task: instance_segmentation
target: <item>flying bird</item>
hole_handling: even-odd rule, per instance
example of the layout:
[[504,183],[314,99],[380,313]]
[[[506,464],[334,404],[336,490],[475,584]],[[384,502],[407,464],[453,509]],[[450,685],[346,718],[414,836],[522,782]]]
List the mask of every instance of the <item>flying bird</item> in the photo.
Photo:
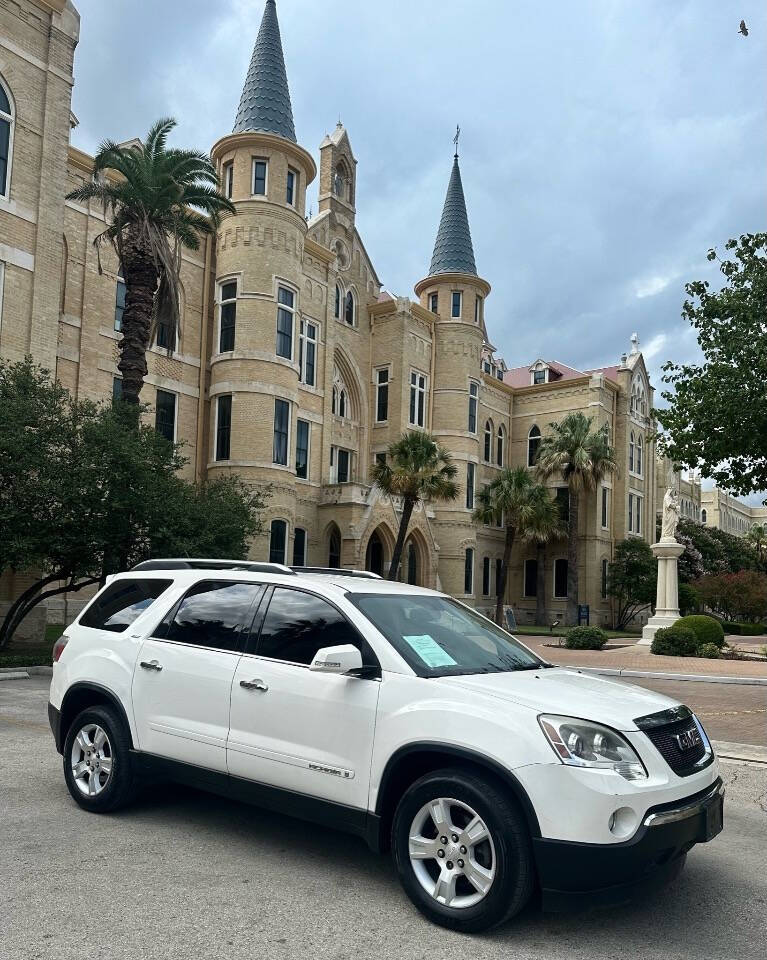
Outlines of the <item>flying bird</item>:
[[740,20],[739,31],[745,38],[749,35],[749,32],[746,24],[744,20]]

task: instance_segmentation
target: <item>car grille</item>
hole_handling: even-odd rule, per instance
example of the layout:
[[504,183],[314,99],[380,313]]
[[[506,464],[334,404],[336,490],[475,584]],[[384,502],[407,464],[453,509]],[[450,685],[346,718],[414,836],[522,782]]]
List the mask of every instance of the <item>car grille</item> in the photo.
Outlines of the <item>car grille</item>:
[[[686,706],[640,718],[635,721],[640,730],[645,733],[674,773],[682,777],[692,774],[706,765],[704,761],[708,753],[707,746],[699,732],[691,711]],[[692,745],[685,746],[685,739]]]

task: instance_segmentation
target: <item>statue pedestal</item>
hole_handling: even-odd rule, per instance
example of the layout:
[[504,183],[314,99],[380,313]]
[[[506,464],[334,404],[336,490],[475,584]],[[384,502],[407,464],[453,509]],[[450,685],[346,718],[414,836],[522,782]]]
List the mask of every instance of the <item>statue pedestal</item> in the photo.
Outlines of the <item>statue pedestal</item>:
[[678,594],[678,560],[686,548],[674,539],[663,539],[650,547],[658,562],[658,572],[656,606],[655,614],[644,627],[640,644],[647,645],[651,644],[656,632],[659,628],[672,626],[680,617]]

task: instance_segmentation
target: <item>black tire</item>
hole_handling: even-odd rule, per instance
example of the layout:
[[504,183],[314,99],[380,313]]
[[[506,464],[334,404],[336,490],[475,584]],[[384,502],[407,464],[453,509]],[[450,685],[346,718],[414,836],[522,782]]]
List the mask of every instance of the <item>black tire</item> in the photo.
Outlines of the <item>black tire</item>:
[[[411,901],[431,922],[460,932],[473,933],[487,930],[511,918],[525,906],[534,888],[534,871],[530,835],[525,819],[516,802],[492,779],[462,769],[442,769],[426,775],[411,785],[399,801],[392,826],[392,849],[401,882]],[[479,815],[490,833],[494,850],[495,876],[488,891],[478,903],[463,907],[450,907],[440,903],[424,889],[414,870],[409,853],[409,836],[412,823],[425,804],[437,798],[448,798],[465,803]],[[437,868],[440,861],[429,860],[428,873]],[[461,812],[460,808],[452,808],[456,818]],[[467,890],[465,878],[458,882]]]
[[[65,780],[71,796],[79,806],[93,813],[104,813],[113,811],[130,803],[135,796],[137,783],[132,757],[130,736],[121,717],[112,707],[98,705],[84,709],[74,720],[66,733],[63,755],[63,763]],[[108,750],[112,765],[108,778],[104,773],[103,787],[93,797],[87,794],[78,786],[72,767],[72,756],[76,738],[82,729],[95,724],[105,732],[108,743]],[[88,774],[89,779],[94,774]]]

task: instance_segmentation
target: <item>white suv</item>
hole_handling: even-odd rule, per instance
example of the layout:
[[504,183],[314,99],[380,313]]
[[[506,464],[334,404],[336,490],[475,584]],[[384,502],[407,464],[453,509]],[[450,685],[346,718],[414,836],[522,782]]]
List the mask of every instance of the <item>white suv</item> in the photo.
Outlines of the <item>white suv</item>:
[[638,889],[678,873],[690,848],[722,830],[723,792],[717,761],[702,726],[690,710],[657,693],[550,665],[477,612],[441,593],[340,571],[297,571],[276,566],[183,561],[154,561],[111,579],[66,633],[55,649],[49,716],[70,794],[84,809],[105,813],[127,803],[144,777],[177,780],[362,835],[374,850],[392,849],[402,883],[415,906],[436,923],[464,931],[481,931],[516,914],[539,888],[545,907],[623,901]]

